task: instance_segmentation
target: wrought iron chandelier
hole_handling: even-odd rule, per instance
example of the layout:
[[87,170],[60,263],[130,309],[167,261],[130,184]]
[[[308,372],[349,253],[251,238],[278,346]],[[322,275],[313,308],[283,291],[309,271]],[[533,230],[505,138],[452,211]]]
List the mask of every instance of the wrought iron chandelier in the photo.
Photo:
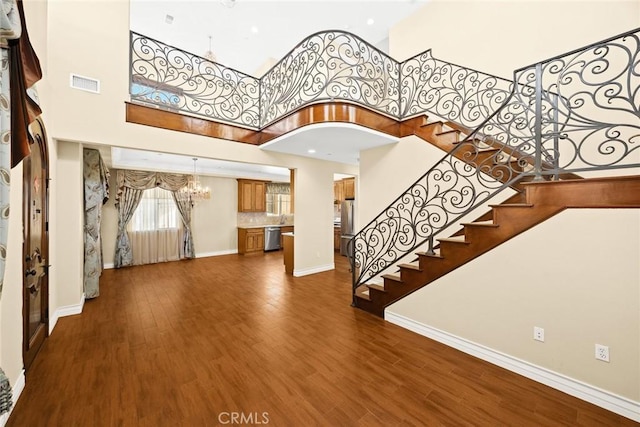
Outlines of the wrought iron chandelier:
[[197,158],[193,158],[194,164],[194,170],[192,176],[189,177],[187,185],[181,188],[178,192],[178,197],[182,200],[188,200],[194,205],[203,200],[210,199],[211,195],[210,189],[201,185],[198,179],[196,172],[196,166]]

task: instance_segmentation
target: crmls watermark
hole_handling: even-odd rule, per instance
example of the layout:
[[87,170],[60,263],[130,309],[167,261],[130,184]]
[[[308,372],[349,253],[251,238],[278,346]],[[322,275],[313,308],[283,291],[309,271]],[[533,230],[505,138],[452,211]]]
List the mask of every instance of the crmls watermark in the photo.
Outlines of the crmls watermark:
[[269,416],[268,412],[264,412],[260,413],[256,412],[247,413],[241,412],[221,412],[218,416],[218,423],[225,425],[229,424],[234,425],[258,425],[269,424]]

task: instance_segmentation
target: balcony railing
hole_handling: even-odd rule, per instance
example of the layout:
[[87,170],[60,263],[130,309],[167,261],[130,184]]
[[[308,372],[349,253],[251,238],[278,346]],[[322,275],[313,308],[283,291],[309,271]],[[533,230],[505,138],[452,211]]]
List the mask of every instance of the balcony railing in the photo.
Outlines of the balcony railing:
[[436,59],[427,51],[400,63],[356,35],[342,31],[322,31],[307,37],[259,79],[136,33],[131,32],[131,83],[130,94],[133,101],[204,117],[213,120],[258,130],[305,106],[320,102],[339,101],[354,103],[398,120],[424,114],[430,114],[474,128],[500,106],[510,93],[511,82],[502,78]]

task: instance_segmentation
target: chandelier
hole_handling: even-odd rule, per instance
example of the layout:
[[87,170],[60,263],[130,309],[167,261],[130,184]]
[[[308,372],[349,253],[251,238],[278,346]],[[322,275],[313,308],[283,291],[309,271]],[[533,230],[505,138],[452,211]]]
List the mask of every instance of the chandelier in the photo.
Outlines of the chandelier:
[[209,49],[203,55],[204,58],[212,62],[216,62],[216,55],[213,53],[211,44],[212,38],[212,37],[213,36],[209,35]]
[[196,174],[196,166],[197,158],[193,158],[194,166],[194,170],[192,175],[188,179],[187,185],[181,188],[178,192],[178,196],[181,200],[185,200],[190,201],[192,205],[194,205],[201,201],[206,199],[210,199],[211,195],[210,188],[201,186],[201,185]]

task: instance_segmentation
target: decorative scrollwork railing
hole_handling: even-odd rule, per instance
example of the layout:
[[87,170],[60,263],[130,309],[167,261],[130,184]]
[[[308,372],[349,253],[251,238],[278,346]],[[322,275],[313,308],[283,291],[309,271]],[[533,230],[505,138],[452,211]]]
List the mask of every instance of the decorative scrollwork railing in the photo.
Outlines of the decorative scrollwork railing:
[[480,124],[503,104],[511,92],[512,82],[502,78],[439,60],[433,57],[430,49],[405,61],[401,65],[401,114],[403,118],[430,112],[442,118],[457,122],[469,128],[475,128]]
[[399,63],[353,34],[336,31],[324,31],[309,36],[266,73],[261,79],[261,102],[262,124],[266,125],[301,107],[314,102],[337,100],[348,101],[363,105],[371,109],[393,117],[398,117],[400,112],[399,86]]
[[260,82],[256,78],[133,32],[131,32],[130,46],[131,64],[130,94],[132,100],[156,105],[165,108],[192,114],[196,114],[255,129],[260,128],[259,95]]
[[497,109],[510,93],[511,81],[433,58],[430,50],[402,62],[397,61],[353,34],[342,31],[322,31],[307,37],[259,79],[135,33],[131,32],[131,99],[137,101],[254,129],[261,129],[300,108],[317,102],[338,101],[355,103],[398,120],[422,114],[432,114],[471,128],[476,126]]
[[515,71],[513,89],[501,107],[487,119],[450,153],[446,155],[357,234],[350,243],[353,252],[352,263],[354,293],[357,286],[382,272],[425,243],[432,252],[434,238],[446,228],[462,220],[464,216],[525,176],[531,175],[538,179],[557,179],[567,172],[585,172],[594,173],[615,169],[640,167],[640,28],[586,47]]

